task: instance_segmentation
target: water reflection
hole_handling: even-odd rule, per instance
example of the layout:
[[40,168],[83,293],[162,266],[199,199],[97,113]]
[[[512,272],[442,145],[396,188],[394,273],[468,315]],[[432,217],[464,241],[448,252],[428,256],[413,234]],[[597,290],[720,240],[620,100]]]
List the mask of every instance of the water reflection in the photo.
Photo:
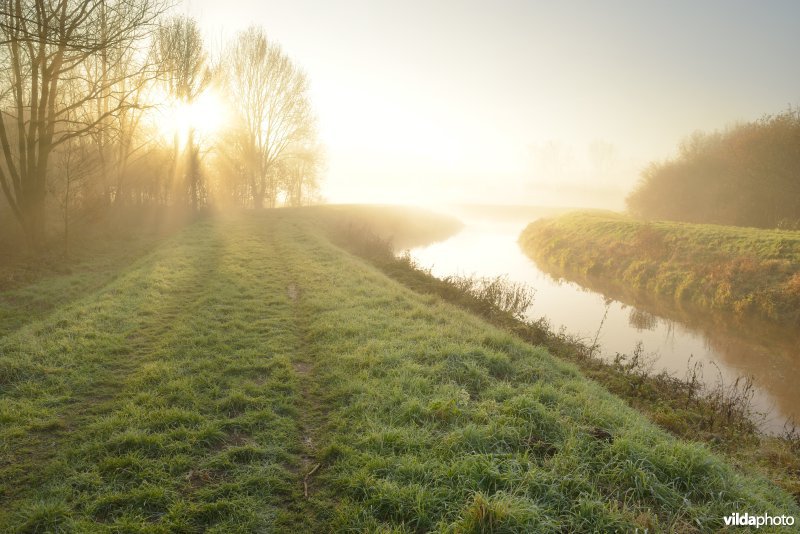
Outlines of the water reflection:
[[630,311],[628,321],[630,325],[638,331],[647,330],[655,330],[658,321],[657,317],[650,313],[633,307]]
[[[800,390],[794,382],[800,374],[800,333],[756,318],[739,318],[730,314],[711,311],[665,299],[659,299],[643,292],[637,292],[607,280],[551,270],[552,276],[579,284],[582,288],[613,298],[617,303],[630,305],[637,311],[658,318],[652,330],[663,332],[664,342],[659,352],[662,367],[678,372],[681,363],[688,361],[688,356],[705,363],[715,362],[719,365],[724,382],[731,383],[737,376],[748,375],[754,378],[759,389],[756,401],[757,409],[771,414],[764,426],[767,430],[780,431],[787,418],[797,419],[800,414]],[[702,344],[693,343],[692,339],[698,339]],[[634,329],[639,324],[631,324]]]
[[[517,243],[518,235],[527,224],[543,214],[532,209],[517,214],[461,212],[455,214],[465,222],[464,230],[449,239],[424,247],[412,249],[412,256],[439,276],[450,274],[474,274],[480,276],[508,275],[510,280],[530,283],[536,290],[535,302],[528,315],[534,319],[545,316],[556,330],[563,326],[567,332],[583,338],[590,343],[597,337],[605,355],[610,358],[617,353],[631,353],[640,341],[645,352],[658,354],[655,370],[664,369],[679,376],[684,376],[691,362],[700,362],[707,370],[718,364],[721,378],[728,385],[739,376],[750,375],[756,380],[757,392],[754,401],[758,410],[770,414],[764,425],[765,430],[780,431],[788,417],[800,419],[800,390],[793,382],[800,374],[800,333],[757,320],[744,320],[655,298],[651,295],[634,292],[606,280],[583,277],[575,273],[559,272],[550,266],[538,265],[521,251]],[[706,379],[713,382],[718,378],[716,371],[707,373]]]

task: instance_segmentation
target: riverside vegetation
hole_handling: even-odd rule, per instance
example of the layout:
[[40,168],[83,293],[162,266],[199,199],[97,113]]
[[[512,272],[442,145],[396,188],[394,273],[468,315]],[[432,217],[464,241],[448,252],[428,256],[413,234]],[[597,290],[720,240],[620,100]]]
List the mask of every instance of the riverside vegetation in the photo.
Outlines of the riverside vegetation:
[[376,234],[348,225],[339,227],[333,234],[335,240],[350,251],[366,259],[389,276],[420,293],[432,294],[480,316],[494,325],[534,345],[546,347],[550,353],[577,365],[584,375],[598,382],[673,435],[686,439],[704,442],[740,468],[757,472],[787,490],[800,503],[800,435],[794,426],[788,424],[781,435],[768,435],[760,431],[759,423],[765,415],[756,411],[753,406],[754,385],[750,377],[741,377],[731,383],[705,381],[703,375],[707,370],[700,363],[688,361],[685,376],[674,376],[665,371],[651,373],[654,355],[644,354],[640,345],[630,354],[617,354],[611,359],[600,358],[601,347],[594,341],[580,339],[561,331],[555,332],[545,318],[533,322],[525,318],[525,312],[533,300],[536,291],[524,285],[508,281],[505,277],[489,278],[450,276],[441,279],[432,275],[429,269],[422,268],[407,254],[398,255],[390,240]]
[[711,309],[724,311],[739,315],[753,315],[783,325],[800,325],[800,232],[659,221],[640,221],[609,212],[575,212],[551,219],[545,219],[531,223],[520,236],[521,247],[538,263],[551,270],[586,277],[609,279],[634,289]]
[[675,156],[664,161],[651,163],[641,174],[641,180],[626,199],[627,208],[638,217],[690,222],[765,228],[780,228],[800,230],[800,182],[797,171],[800,166],[800,152],[797,148],[800,137],[800,108],[789,108],[781,113],[764,116],[757,121],[741,122],[713,132],[696,132],[681,143]]
[[[204,218],[143,248],[137,258],[110,252],[105,259],[123,257],[113,275],[99,267],[96,280],[77,279],[88,291],[28,319],[23,307],[0,341],[0,526],[20,532],[175,531],[244,532],[278,530],[497,532],[619,530],[717,531],[733,509],[800,516],[795,498],[757,473],[740,471],[706,446],[673,438],[542,345],[535,346],[433,295],[411,291],[368,262],[333,244],[329,236],[343,216],[327,209],[284,210]],[[3,295],[49,291],[75,275],[57,273],[7,287]]]

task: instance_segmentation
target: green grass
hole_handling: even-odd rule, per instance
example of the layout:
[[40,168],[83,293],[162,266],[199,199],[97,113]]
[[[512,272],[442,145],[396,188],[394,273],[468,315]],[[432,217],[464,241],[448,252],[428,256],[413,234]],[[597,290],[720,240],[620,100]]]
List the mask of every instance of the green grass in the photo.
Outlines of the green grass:
[[631,354],[618,355],[612,362],[601,357],[596,346],[588,344],[568,333],[554,330],[545,317],[532,322],[521,315],[529,303],[530,290],[501,278],[487,280],[461,277],[435,278],[428,269],[421,267],[408,255],[396,255],[388,242],[372,233],[339,226],[330,233],[334,241],[378,268],[386,275],[418,293],[436,296],[482,318],[497,327],[534,345],[546,347],[549,353],[577,365],[583,375],[599,383],[662,428],[679,438],[702,442],[721,454],[731,463],[752,474],[765,477],[791,494],[796,501],[800,501],[800,438],[795,428],[789,428],[781,435],[763,434],[758,428],[759,414],[755,412],[748,394],[748,380],[736,381],[736,388],[731,384],[706,385],[697,377],[698,367],[689,368],[686,377],[678,377],[665,372],[652,373],[650,361],[638,348]]
[[520,236],[520,242],[525,251],[546,269],[567,278],[584,277],[610,280],[633,289],[710,309],[719,310],[743,316],[758,316],[773,322],[788,325],[800,325],[800,232],[667,222],[644,222],[607,212],[578,212],[531,223]]
[[144,220],[121,216],[117,219],[104,221],[102,225],[83,224],[71,242],[69,254],[65,255],[61,239],[55,236],[48,244],[46,251],[35,254],[21,244],[14,249],[0,248],[0,336],[12,331],[32,320],[46,316],[54,310],[104,286],[118,276],[123,269],[154,248],[179,227],[180,221],[170,220],[165,216],[160,217],[150,216]]
[[0,523],[6,530],[28,532],[262,532],[266,531],[501,532],[559,532],[631,530],[637,526],[657,531],[717,531],[724,516],[737,510],[800,516],[792,497],[762,479],[743,475],[701,445],[675,440],[566,363],[432,296],[418,295],[331,243],[325,235],[333,216],[326,210],[279,210],[260,214],[210,218],[192,224],[128,266],[101,287],[22,325],[0,341]]

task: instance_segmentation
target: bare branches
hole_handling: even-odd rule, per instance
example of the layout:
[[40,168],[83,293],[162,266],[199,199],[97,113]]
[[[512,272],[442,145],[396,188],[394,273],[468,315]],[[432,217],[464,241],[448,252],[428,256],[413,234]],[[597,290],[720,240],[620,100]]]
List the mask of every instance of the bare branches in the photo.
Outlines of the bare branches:
[[192,19],[185,17],[175,17],[158,27],[154,43],[154,54],[156,62],[159,66],[158,75],[167,84],[169,94],[179,100],[188,102],[194,100],[207,87],[211,80],[211,73],[206,64],[207,59],[200,30],[196,22]]
[[275,201],[273,192],[278,188],[272,181],[276,174],[276,165],[284,158],[289,156],[288,147],[302,145],[304,141],[312,138],[314,121],[308,96],[308,82],[304,73],[294,65],[278,44],[269,41],[262,29],[253,27],[238,35],[227,52],[226,71],[227,91],[238,114],[238,118],[248,140],[245,159],[250,162],[251,192],[255,207],[261,207],[265,199],[273,206]]
[[[176,17],[159,26],[154,43],[153,54],[159,67],[158,71],[159,79],[166,84],[168,94],[178,102],[188,105],[195,101],[211,82],[211,70],[207,65],[207,59],[201,33],[195,20],[185,17]],[[198,208],[206,192],[205,184],[200,170],[199,149],[194,138],[195,130],[191,125],[188,131],[183,172],[186,191],[193,210]],[[174,154],[172,174],[176,174],[178,167],[178,140],[176,135],[173,150]]]
[[[223,68],[211,68],[197,22],[184,16],[158,20],[167,0],[0,0],[0,188],[12,212],[35,247],[45,229],[45,197],[59,200],[66,235],[71,213],[91,206],[105,209],[119,204],[152,202],[175,205],[186,199],[195,209],[208,202],[212,194],[261,207],[276,205],[279,199],[296,206],[316,191],[321,154],[316,145],[313,113],[309,102],[307,77],[261,29],[253,28],[238,35],[227,50]],[[225,148],[204,145],[208,134],[195,115],[215,111],[204,102],[207,90],[213,95],[212,81],[224,88],[237,118],[229,120]],[[236,179],[212,183],[203,172],[208,157]],[[146,112],[157,108],[160,116]]]
[[[101,77],[89,77],[84,66],[97,55],[107,61],[106,67],[122,60],[125,52],[135,49],[152,31],[153,23],[166,6],[161,0],[0,0],[0,55],[10,87],[2,92],[0,103],[0,142],[2,146],[2,161],[12,180],[3,179],[3,191],[12,206],[19,222],[35,242],[44,230],[44,205],[50,155],[54,148],[70,139],[84,135],[130,105],[125,98],[110,99],[119,84],[130,76],[131,72],[121,72],[116,76],[108,76],[107,68]],[[101,113],[93,115],[80,111],[99,99],[106,99]],[[82,91],[67,90],[77,79],[86,82]],[[11,139],[16,139],[16,147],[12,146]]]

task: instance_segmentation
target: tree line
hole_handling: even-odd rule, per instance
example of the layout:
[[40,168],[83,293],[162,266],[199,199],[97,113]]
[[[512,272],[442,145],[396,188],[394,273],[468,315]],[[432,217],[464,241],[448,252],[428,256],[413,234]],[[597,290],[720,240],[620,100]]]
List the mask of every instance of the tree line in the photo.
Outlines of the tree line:
[[[164,0],[0,0],[0,233],[20,232],[35,249],[57,227],[68,237],[70,222],[83,218],[145,207],[196,211],[208,206],[269,207],[310,203],[318,194],[318,175],[322,160],[306,75],[259,26],[240,32],[212,59],[196,20],[183,16],[170,16]],[[193,106],[210,90],[223,97],[229,115],[219,130],[209,134],[196,126],[208,109]],[[179,109],[191,115],[186,123],[165,135],[165,126]]]
[[703,223],[770,228],[800,229],[800,109],[790,109],[779,114],[766,116],[756,121],[737,124],[725,130],[711,133],[698,132],[683,141],[675,158],[663,162],[653,163],[643,172],[641,181],[627,199],[629,211],[641,217]]

